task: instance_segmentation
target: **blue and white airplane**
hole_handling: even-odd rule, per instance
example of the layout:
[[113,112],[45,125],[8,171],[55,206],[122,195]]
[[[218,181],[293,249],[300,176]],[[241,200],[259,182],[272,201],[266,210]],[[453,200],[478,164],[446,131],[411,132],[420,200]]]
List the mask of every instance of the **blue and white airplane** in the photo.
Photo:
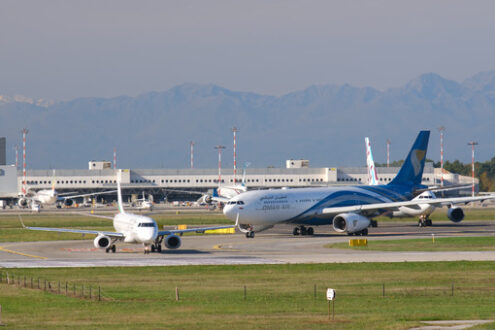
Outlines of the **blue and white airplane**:
[[430,131],[421,131],[417,137],[403,165],[394,179],[386,185],[309,188],[283,189],[248,191],[232,198],[225,206],[223,211],[226,216],[234,221],[240,230],[246,233],[246,237],[253,238],[254,233],[268,229],[278,224],[285,223],[296,225],[293,234],[311,235],[315,232],[312,227],[307,228],[304,226],[332,225],[335,231],[352,235],[367,235],[369,226],[373,224],[371,218],[407,206],[413,208],[423,204],[441,205],[453,201],[457,203],[495,198],[495,195],[464,198],[452,198],[412,200],[417,190],[424,190],[425,186],[421,183]]

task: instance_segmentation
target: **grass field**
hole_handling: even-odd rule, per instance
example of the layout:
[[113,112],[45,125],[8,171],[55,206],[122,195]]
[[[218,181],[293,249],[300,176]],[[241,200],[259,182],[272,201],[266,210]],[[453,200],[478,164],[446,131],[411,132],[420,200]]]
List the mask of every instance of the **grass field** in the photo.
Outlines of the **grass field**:
[[[381,263],[235,266],[198,266],[122,268],[22,269],[8,270],[11,277],[31,277],[46,279],[57,289],[55,283],[69,281],[69,289],[75,283],[80,296],[81,284],[85,286],[86,298],[68,296],[50,293],[17,285],[0,284],[0,302],[3,312],[2,321],[12,327],[39,328],[71,327],[78,328],[225,328],[280,328],[303,329],[309,328],[356,329],[404,329],[419,325],[421,320],[495,319],[495,262],[440,262],[436,263]],[[326,287],[336,288],[335,322],[328,321],[328,305],[325,299]],[[104,299],[100,302],[87,298],[89,285],[94,289],[100,285]],[[180,291],[180,301],[175,301],[175,287]],[[487,329],[495,327],[493,323],[483,327]],[[2,270],[4,282],[6,270]],[[248,294],[244,297],[244,285]],[[316,284],[316,298],[313,292]]]
[[457,237],[433,238],[425,239],[412,239],[390,240],[374,240],[368,239],[368,246],[362,246],[350,247],[348,243],[338,243],[325,245],[325,247],[330,248],[365,250],[398,251],[428,251],[432,252],[437,251],[491,251],[495,250],[495,237]]
[[[57,227],[66,228],[89,229],[110,231],[114,231],[113,225],[111,220],[73,214],[42,214],[29,215],[21,215],[26,226]],[[56,233],[33,231],[23,229],[17,215],[2,215],[0,218],[0,242],[31,241],[59,240],[78,239],[89,239],[93,236],[83,236],[78,234]],[[166,226],[174,226],[180,224],[185,224],[197,226],[215,224],[222,224],[233,225],[232,221],[226,218],[221,214],[215,213],[211,214],[207,213],[185,213],[183,214],[156,214],[152,216],[156,221],[159,227]]]

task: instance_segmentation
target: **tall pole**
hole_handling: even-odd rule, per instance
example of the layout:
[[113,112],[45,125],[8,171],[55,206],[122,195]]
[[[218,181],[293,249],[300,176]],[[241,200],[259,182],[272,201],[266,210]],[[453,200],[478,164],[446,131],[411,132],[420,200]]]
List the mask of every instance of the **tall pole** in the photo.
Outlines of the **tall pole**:
[[221,157],[222,149],[225,149],[225,146],[221,145],[217,145],[217,146],[213,147],[218,150],[218,175],[219,173],[218,181],[219,186],[221,182]]
[[391,143],[390,139],[387,139],[386,143],[387,141],[387,168],[389,167],[390,161],[390,143]]
[[195,145],[194,141],[191,141],[190,144],[190,167],[191,169],[194,168],[194,143]]
[[441,187],[445,186],[444,185],[444,181],[443,164],[443,140],[445,128],[446,127],[442,126],[438,128],[438,129],[440,133],[440,154],[441,172]]
[[22,194],[25,195],[26,195],[27,190],[26,189],[26,138],[28,131],[25,127],[22,131],[23,137],[23,170],[22,189]]
[[113,153],[113,169],[117,169],[117,155],[116,148],[114,148]]
[[475,190],[475,169],[474,162],[475,156],[474,149],[475,145],[478,145],[478,142],[472,141],[467,144],[470,145],[471,145],[472,149],[472,195],[474,198]]
[[20,169],[19,168],[18,152],[18,148],[19,150],[17,143],[14,147],[15,153],[15,162],[16,170]]
[[233,180],[235,186],[236,183],[236,173],[237,169],[236,162],[236,134],[239,130],[238,128],[234,127],[232,128],[233,136],[233,151],[234,169],[234,176]]

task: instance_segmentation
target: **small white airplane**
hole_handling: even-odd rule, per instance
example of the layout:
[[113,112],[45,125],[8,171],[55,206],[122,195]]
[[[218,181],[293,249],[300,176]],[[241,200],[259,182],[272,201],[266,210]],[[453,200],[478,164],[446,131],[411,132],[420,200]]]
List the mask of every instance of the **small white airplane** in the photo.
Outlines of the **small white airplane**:
[[[402,206],[397,208],[399,209],[389,211],[383,214],[384,216],[401,218],[406,217],[419,217],[418,226],[421,227],[432,226],[432,222],[429,217],[437,207],[448,206],[447,216],[452,222],[459,223],[464,219],[464,213],[463,209],[454,205],[456,204],[455,199],[450,199],[449,202],[435,204],[426,203],[408,206]],[[367,161],[368,177],[368,185],[374,186],[378,185],[379,178],[378,178],[374,161],[372,154],[370,142],[368,136],[365,139]],[[436,196],[432,190],[441,191],[464,188],[468,186],[465,185],[454,185],[456,186],[436,187],[424,191],[411,200],[420,202],[422,201],[436,199]],[[466,203],[466,198],[464,198],[456,203]],[[480,200],[477,196],[473,201]]]
[[[22,190],[18,197],[17,204],[19,208],[24,208],[31,207],[32,210],[39,212],[40,208],[44,205],[53,205],[57,203],[61,203],[65,206],[69,206],[73,205],[75,197],[76,198],[94,196],[116,192],[116,190],[106,191],[94,193],[84,194],[74,194],[74,192],[60,194],[56,191],[55,186],[55,169],[53,172],[52,186],[51,189],[44,189],[36,191],[29,188],[26,188],[23,184]],[[22,182],[26,182],[25,177]]]
[[310,235],[314,233],[313,228],[304,226],[332,225],[335,231],[352,235],[367,235],[372,218],[393,211],[397,211],[402,207],[417,208],[423,204],[437,206],[495,199],[495,195],[472,197],[425,199],[412,200],[419,189],[423,191],[426,187],[421,183],[430,131],[420,131],[403,165],[393,180],[387,184],[373,186],[365,185],[338,187],[280,189],[249,191],[232,198],[225,206],[223,211],[226,216],[234,221],[240,230],[245,233],[247,238],[253,238],[255,233],[282,223],[292,224],[296,226],[293,231],[294,235]]
[[110,232],[94,230],[67,229],[61,228],[33,227],[25,226],[20,217],[22,226],[27,229],[32,230],[58,232],[62,232],[97,235],[94,241],[94,247],[103,249],[107,252],[116,252],[115,242],[120,241],[128,243],[136,243],[143,244],[145,253],[152,252],[161,252],[161,246],[162,242],[167,249],[178,249],[181,245],[181,239],[179,235],[188,232],[192,232],[203,233],[208,230],[228,228],[234,227],[233,225],[227,226],[204,227],[179,230],[159,230],[156,222],[151,217],[124,212],[120,183],[120,172],[117,182],[118,206],[119,212],[113,218],[99,215],[90,215],[93,216],[113,220],[113,225],[116,232]]
[[145,194],[143,190],[142,194],[142,198],[137,199],[133,201],[131,205],[135,207],[140,210],[145,210],[152,211],[153,209],[153,203],[150,199],[145,197]]

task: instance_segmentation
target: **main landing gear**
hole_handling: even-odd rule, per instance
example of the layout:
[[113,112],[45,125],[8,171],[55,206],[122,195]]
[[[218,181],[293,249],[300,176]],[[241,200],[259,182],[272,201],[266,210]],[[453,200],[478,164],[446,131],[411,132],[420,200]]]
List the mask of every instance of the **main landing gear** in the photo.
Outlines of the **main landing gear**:
[[347,234],[350,236],[354,235],[359,236],[367,236],[368,234],[368,229],[366,228],[362,230],[357,232],[348,232]]
[[247,232],[246,233],[246,238],[254,238],[255,236],[255,235],[254,231],[249,231]]
[[428,216],[421,215],[419,218],[418,222],[418,226],[421,227],[433,226],[432,225],[432,220],[427,217]]
[[300,227],[295,227],[293,231],[293,235],[295,236],[302,235],[310,235],[310,236],[314,234],[314,231],[312,227],[305,228],[307,227],[304,226],[298,226]]
[[111,247],[106,248],[106,253],[109,253],[111,251],[113,253],[117,252],[116,251],[116,247],[114,244],[110,246]]

